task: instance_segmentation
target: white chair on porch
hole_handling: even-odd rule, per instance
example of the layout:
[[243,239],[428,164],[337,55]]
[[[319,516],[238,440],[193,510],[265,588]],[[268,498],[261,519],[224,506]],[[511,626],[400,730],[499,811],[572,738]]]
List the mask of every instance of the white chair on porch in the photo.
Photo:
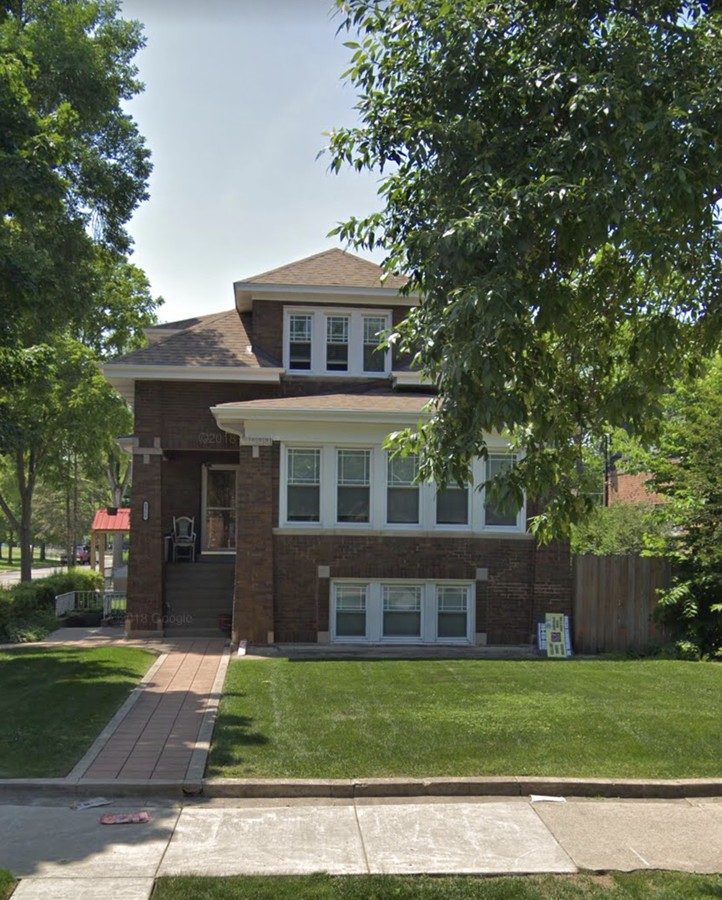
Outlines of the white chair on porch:
[[173,561],[177,562],[180,554],[180,558],[186,558],[193,562],[195,561],[196,534],[194,528],[194,517],[182,516],[177,517],[173,516]]

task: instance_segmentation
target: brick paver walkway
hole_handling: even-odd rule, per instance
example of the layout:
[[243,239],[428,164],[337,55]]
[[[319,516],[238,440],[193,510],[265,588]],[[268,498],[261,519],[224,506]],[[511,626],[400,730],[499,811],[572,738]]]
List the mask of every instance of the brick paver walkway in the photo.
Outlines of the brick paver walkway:
[[165,648],[167,655],[92,762],[80,775],[80,780],[93,779],[137,782],[159,780],[184,782],[189,775],[189,769],[210,704],[218,703],[213,688],[224,654],[226,642],[219,639],[186,639],[170,642]]

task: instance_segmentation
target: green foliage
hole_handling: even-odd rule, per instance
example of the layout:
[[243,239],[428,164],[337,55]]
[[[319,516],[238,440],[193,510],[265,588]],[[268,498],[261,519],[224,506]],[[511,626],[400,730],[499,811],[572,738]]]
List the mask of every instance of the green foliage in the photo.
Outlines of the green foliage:
[[596,506],[587,518],[573,527],[571,533],[571,552],[578,554],[610,555],[627,554],[642,554],[646,548],[645,536],[652,527],[652,510],[649,505],[618,503],[608,507]]
[[716,656],[722,651],[722,444],[714,437],[722,432],[722,357],[718,356],[705,365],[703,373],[696,379],[677,381],[674,390],[663,397],[664,423],[656,445],[647,450],[628,441],[620,445],[634,466],[652,474],[651,486],[666,499],[651,515],[657,527],[645,535],[648,552],[672,558],[675,574],[672,587],[660,595],[659,608],[660,618],[680,642],[681,653],[687,658],[689,654]]
[[58,573],[47,577],[16,585],[6,589],[0,589],[0,642],[16,643],[41,640],[51,631],[56,628],[58,623],[55,613],[55,597],[60,594],[72,591],[83,591],[101,589],[104,583],[103,576],[99,573],[71,569],[65,573]]
[[142,90],[132,58],[144,44],[140,24],[120,19],[118,0],[73,0],[26,0],[18,4],[5,4],[0,11],[0,195],[4,214],[0,220],[0,301],[4,312],[0,320],[1,374],[7,376],[14,355],[22,358],[21,347],[41,343],[46,334],[79,321],[94,304],[99,249],[110,255],[126,254],[130,242],[124,226],[141,200],[146,199],[146,184],[151,170],[148,149],[122,104]]
[[524,457],[503,479],[502,490],[518,503],[524,490],[549,502],[534,524],[541,537],[561,534],[590,507],[577,482],[583,434],[595,441],[620,426],[646,438],[653,434],[661,411],[660,390],[689,370],[720,340],[722,259],[719,224],[722,102],[718,65],[722,54],[722,8],[701,0],[653,0],[643,3],[507,0],[337,0],[352,55],[346,77],[356,89],[361,126],[331,132],[331,167],[381,170],[383,210],[363,219],[351,218],[335,231],[358,247],[386,249],[388,268],[410,274],[409,288],[422,298],[395,337],[443,399],[429,424],[398,436],[395,444],[424,451],[422,474],[441,481],[468,479],[470,458],[486,453],[486,434],[507,431]]

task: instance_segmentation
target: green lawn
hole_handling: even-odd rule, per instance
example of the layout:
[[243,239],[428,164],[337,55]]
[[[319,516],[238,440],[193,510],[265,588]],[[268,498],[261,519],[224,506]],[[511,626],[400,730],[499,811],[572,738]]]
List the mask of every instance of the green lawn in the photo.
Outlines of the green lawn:
[[602,876],[590,875],[476,878],[468,877],[334,876],[320,875],[297,877],[165,877],[157,879],[152,897],[156,900],[388,900],[527,900],[579,900],[584,897],[599,900],[680,900],[684,898],[718,898],[722,896],[722,876],[678,873],[646,872],[642,873],[614,873]]
[[236,660],[230,665],[212,748],[208,774],[217,777],[334,777],[521,775],[599,777],[717,777],[722,775],[722,664],[671,661],[545,661],[435,660],[411,661],[294,661],[280,660]]
[[0,900],[5,900],[10,897],[16,886],[16,881],[8,870],[4,869],[0,869]]
[[22,647],[0,651],[0,748],[0,778],[64,776],[71,770],[156,658],[153,654],[136,648],[109,648],[75,649],[64,646],[55,648]]

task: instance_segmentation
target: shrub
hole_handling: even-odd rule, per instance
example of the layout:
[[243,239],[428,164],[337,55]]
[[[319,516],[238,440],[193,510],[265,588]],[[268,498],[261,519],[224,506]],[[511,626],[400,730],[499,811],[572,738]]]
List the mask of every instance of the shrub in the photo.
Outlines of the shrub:
[[58,625],[55,615],[55,597],[59,594],[75,591],[95,590],[103,587],[104,581],[102,574],[71,569],[66,573],[60,573],[0,590],[0,642],[15,643],[40,640]]

